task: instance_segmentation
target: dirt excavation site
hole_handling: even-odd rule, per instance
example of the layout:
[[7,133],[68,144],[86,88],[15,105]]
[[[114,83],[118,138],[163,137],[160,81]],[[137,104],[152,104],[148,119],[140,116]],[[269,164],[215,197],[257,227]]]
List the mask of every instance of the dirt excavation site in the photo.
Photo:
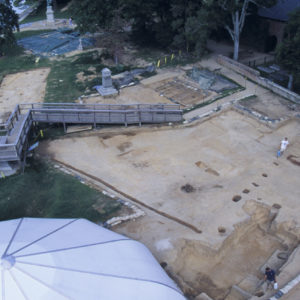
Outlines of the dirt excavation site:
[[[115,231],[140,241],[146,245],[169,274],[178,284],[188,299],[238,300],[243,299],[269,299],[277,292],[266,288],[262,281],[266,264],[277,271],[280,290],[300,274],[300,251],[298,247],[300,238],[299,214],[300,210],[300,129],[299,106],[263,88],[222,66],[223,75],[245,88],[223,97],[213,103],[184,113],[184,122],[179,124],[149,125],[122,127],[115,126],[67,134],[59,138],[42,142],[37,152],[38,156],[50,158],[56,165],[61,165],[109,193],[126,200],[144,211],[144,216],[110,227]],[[136,102],[139,97],[143,103],[147,103],[147,97],[143,97],[143,88],[159,103],[172,103],[167,95],[162,93],[162,87],[170,77],[174,83],[183,71],[177,69],[159,70],[158,74],[135,86],[122,89],[119,96],[111,99],[96,97],[84,100],[88,102],[109,103],[125,102],[133,94]],[[299,283],[287,293],[281,299],[300,300]],[[283,156],[276,158],[280,141],[287,136],[290,143]],[[177,90],[177,102],[184,98],[189,108],[192,107],[186,93],[180,96]],[[187,87],[185,78],[179,77],[180,84]],[[210,98],[218,92],[210,91],[205,94]],[[211,68],[221,67],[213,60]],[[209,68],[208,62],[202,61],[202,66]],[[168,83],[168,94],[173,87]]]

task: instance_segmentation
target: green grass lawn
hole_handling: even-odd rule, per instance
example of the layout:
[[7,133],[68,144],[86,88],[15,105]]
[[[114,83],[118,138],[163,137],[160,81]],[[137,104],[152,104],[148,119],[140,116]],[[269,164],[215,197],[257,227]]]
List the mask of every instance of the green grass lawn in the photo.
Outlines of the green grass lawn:
[[[51,71],[47,79],[47,84],[45,98],[45,102],[73,102],[80,96],[97,92],[94,88],[95,85],[100,85],[102,81],[101,76],[101,70],[107,66],[102,64],[102,55],[97,52],[99,51],[90,51],[92,52],[87,52],[61,60],[52,62]],[[130,69],[130,66],[121,66],[117,67],[109,67],[112,73],[115,74]],[[85,77],[84,81],[78,81],[76,75],[81,72],[85,75],[94,75],[94,78],[89,78]],[[88,69],[92,67],[95,71],[92,72]]]
[[[55,19],[68,19],[73,16],[72,15],[70,9],[67,9],[63,11],[62,10],[65,6],[66,8],[66,3],[61,3],[63,4],[58,3],[55,12],[54,10],[54,15]],[[68,6],[68,3],[67,4]]]
[[[95,222],[103,222],[117,214],[121,207],[120,203],[87,186],[72,176],[63,173],[57,170],[47,163],[39,161],[35,159],[30,162],[30,167],[26,168],[25,173],[11,176],[0,180],[0,220],[4,220],[23,217],[38,217],[61,218],[85,218]],[[92,207],[97,206],[97,211]]]
[[[50,67],[51,65],[48,59],[44,58],[40,59],[39,63],[38,64],[35,62],[36,58],[34,55],[26,55],[22,54],[20,55],[13,55],[2,57],[0,57],[0,83],[5,75],[30,70],[43,67]],[[15,49],[16,51],[19,49]]]
[[[45,57],[40,58],[39,62],[36,64],[36,56],[32,55],[19,54],[2,57],[0,59],[0,83],[5,75],[45,67],[50,67],[51,71],[47,79],[47,84],[45,98],[45,102],[72,102],[82,95],[87,95],[95,92],[94,86],[101,84],[101,70],[106,67],[106,66],[101,63],[102,57],[97,51],[93,51],[89,52],[85,52],[71,57],[67,57],[56,60],[51,60]],[[118,68],[114,67],[110,68],[113,74],[131,69],[125,65]],[[81,72],[85,75],[94,75],[92,79],[85,76],[83,81],[78,81],[76,75]],[[89,70],[90,67],[94,67],[94,71]]]
[[24,38],[33,36],[38,35],[45,33],[53,32],[55,30],[51,29],[45,29],[43,30],[29,30],[17,32],[14,33],[14,35],[16,39],[17,40],[22,39]]
[[[101,71],[105,66],[101,62],[101,58],[97,51],[85,53],[57,61],[52,61],[51,71],[47,79],[47,84],[45,98],[45,102],[74,102],[80,95],[94,93],[93,86],[97,85],[101,83]],[[96,70],[95,78],[89,80],[87,79],[83,82],[77,80],[76,75],[81,72],[85,74],[92,73],[88,70],[90,67],[94,67]]]
[[21,24],[24,24],[38,21],[46,19],[46,1],[41,1],[36,4],[37,6],[38,7],[23,20],[19,23]]

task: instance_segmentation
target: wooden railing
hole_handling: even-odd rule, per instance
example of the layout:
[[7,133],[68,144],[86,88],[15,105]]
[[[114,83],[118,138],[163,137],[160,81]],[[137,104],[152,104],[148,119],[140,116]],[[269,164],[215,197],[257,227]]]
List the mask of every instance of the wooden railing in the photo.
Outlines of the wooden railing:
[[[129,124],[156,123],[175,122],[182,121],[182,111],[179,105],[175,104],[144,104],[122,105],[90,104],[54,103],[49,104],[43,103],[33,103],[29,104],[18,104],[6,123],[0,125],[0,130],[2,134],[2,142],[0,142],[0,161],[21,160],[24,147],[31,127],[33,122],[56,123],[63,123],[64,127],[68,124],[92,124],[96,127],[96,124],[123,124],[126,126]],[[6,141],[14,129],[18,129],[14,143],[7,144]],[[17,126],[16,128],[16,122],[23,122]]]

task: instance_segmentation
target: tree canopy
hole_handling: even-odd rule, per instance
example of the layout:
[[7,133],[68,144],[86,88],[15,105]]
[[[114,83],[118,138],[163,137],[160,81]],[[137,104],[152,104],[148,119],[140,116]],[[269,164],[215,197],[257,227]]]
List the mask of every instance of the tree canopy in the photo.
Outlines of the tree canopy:
[[211,9],[215,12],[220,24],[226,29],[234,43],[233,59],[238,60],[240,36],[244,27],[246,17],[249,13],[253,13],[257,8],[262,7],[270,7],[276,4],[277,0],[207,0]]
[[278,0],[150,0],[146,1],[140,0],[73,0],[73,8],[75,21],[81,32],[94,32],[104,26],[108,27],[117,15],[131,24],[132,30],[132,36],[137,43],[144,44],[159,45],[163,47],[173,46],[190,51],[194,51],[198,54],[203,53],[207,40],[210,36],[212,30],[219,28],[225,28],[234,42],[234,59],[238,60],[240,38],[245,22],[246,16],[250,13],[256,12],[258,7],[268,7],[275,4]]
[[278,47],[276,53],[277,51],[277,58],[280,63],[290,71],[295,74],[300,72],[300,14],[300,8],[295,11],[291,13],[288,23],[285,28],[284,38],[282,42]]
[[[300,8],[290,14],[289,20],[287,25],[286,25],[284,34],[284,38],[281,44],[277,47],[276,52],[276,56],[279,64],[286,68],[290,73],[290,77],[289,81],[288,88],[292,89],[293,82],[294,80],[294,86],[299,87],[300,85],[300,50],[299,52],[300,46]],[[299,88],[295,91],[299,92]]]
[[102,27],[106,27],[111,24],[113,19],[114,13],[118,5],[118,0],[96,0],[92,1],[88,0],[73,0],[71,9],[72,11],[72,16],[76,21],[77,26],[80,32],[95,32]]
[[18,20],[18,16],[17,15],[13,10],[9,0],[2,0],[0,3],[0,52],[5,53],[7,48],[12,45],[15,44],[15,40],[14,35],[13,33],[15,29],[19,30]]

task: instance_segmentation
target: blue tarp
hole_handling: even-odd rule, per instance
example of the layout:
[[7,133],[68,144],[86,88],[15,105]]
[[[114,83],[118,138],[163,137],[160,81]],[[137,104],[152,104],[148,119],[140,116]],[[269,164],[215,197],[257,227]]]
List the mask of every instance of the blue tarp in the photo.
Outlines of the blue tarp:
[[[18,44],[28,50],[30,50],[35,54],[40,55],[44,55],[49,56],[58,55],[73,51],[78,49],[79,45],[80,38],[79,33],[75,32],[69,33],[65,33],[57,31],[55,31],[48,33],[44,33],[40,35],[24,38],[18,41]],[[83,49],[94,45],[94,40],[91,38],[81,38]]]

